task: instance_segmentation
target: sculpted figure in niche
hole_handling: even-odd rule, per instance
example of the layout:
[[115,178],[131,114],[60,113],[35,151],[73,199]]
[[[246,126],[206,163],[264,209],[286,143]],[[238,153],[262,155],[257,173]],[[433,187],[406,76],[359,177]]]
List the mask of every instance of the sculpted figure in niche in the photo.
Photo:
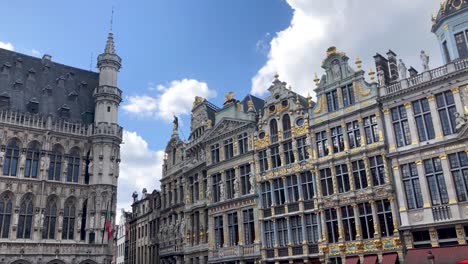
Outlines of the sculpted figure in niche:
[[234,183],[234,195],[235,197],[239,197],[240,195],[240,191],[238,178],[236,177],[235,176]]
[[5,154],[5,152],[4,151],[0,151],[0,167],[4,166],[3,165],[3,162]]
[[333,80],[336,80],[341,79],[341,69],[340,64],[338,60],[334,60],[332,63],[331,68],[332,72]]
[[250,194],[254,194],[255,190],[254,189],[255,181],[255,177],[252,175],[249,176],[250,188]]
[[173,132],[176,132],[178,129],[179,124],[178,121],[178,117],[174,115],[173,124]]
[[456,131],[459,131],[466,123],[467,122],[466,117],[464,117],[459,113],[457,113],[459,112],[455,113]]
[[403,61],[402,60],[401,58],[399,61],[398,68],[400,80],[406,79],[407,77],[407,68]]
[[225,186],[223,181],[220,181],[219,185],[220,191],[220,200],[224,200],[225,198]]
[[421,63],[422,61],[423,71],[428,71],[429,69],[429,55],[426,54],[424,50],[422,50],[420,55]]
[[378,80],[379,86],[384,86],[385,84],[385,78],[384,71],[381,69],[380,68],[377,74],[378,76]]

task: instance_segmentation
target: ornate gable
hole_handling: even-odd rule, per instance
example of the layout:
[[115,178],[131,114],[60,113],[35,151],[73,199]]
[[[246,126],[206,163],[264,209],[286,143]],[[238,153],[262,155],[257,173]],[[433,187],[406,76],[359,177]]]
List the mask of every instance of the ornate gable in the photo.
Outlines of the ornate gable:
[[206,141],[214,140],[219,137],[229,134],[229,133],[234,131],[238,128],[244,127],[246,125],[253,122],[235,120],[233,119],[223,118],[219,123],[214,126],[206,137]]

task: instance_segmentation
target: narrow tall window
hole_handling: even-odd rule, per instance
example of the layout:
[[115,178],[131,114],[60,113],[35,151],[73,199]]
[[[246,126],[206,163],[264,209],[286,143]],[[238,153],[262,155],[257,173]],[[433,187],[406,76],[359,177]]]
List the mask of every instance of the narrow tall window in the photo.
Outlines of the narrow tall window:
[[244,164],[239,167],[240,171],[241,187],[241,194],[244,195],[249,194],[252,187],[250,183],[250,177],[254,177],[252,176],[251,175],[251,169],[250,164]]
[[327,234],[328,242],[330,243],[334,243],[338,242],[339,234],[338,230],[338,226],[337,213],[335,208],[329,208],[331,209],[327,209],[324,211],[325,215],[325,221],[327,230]]
[[322,169],[319,171],[321,184],[322,194],[324,196],[328,196],[334,194],[333,186],[333,182],[332,178],[331,169],[329,168],[324,168],[326,169]]
[[65,203],[63,218],[62,235],[62,239],[67,240],[73,240],[74,238],[75,224],[75,218],[76,208],[73,199],[68,199]]
[[288,192],[288,199],[290,203],[293,203],[298,201],[299,199],[299,193],[298,180],[296,175],[291,175],[286,177],[286,180]]
[[405,106],[402,105],[391,109],[393,129],[394,129],[395,141],[397,142],[397,146],[399,147],[406,146],[411,144],[411,135],[408,122]]
[[349,176],[347,166],[346,164],[340,164],[342,165],[335,166],[336,178],[337,178],[338,186],[338,190],[340,193],[347,192],[350,190]]
[[248,152],[248,138],[247,133],[241,133],[243,134],[239,134],[238,137],[239,154],[244,154]]
[[379,156],[374,156],[369,158],[370,164],[370,169],[373,181],[373,185],[376,186],[385,184],[385,171],[384,166],[383,159],[381,155],[377,155]]
[[285,164],[287,165],[295,162],[292,145],[292,142],[290,141],[283,144],[283,145],[285,160]]
[[57,206],[57,202],[55,198],[49,198],[47,202],[46,208],[45,211],[45,217],[43,225],[42,236],[43,239],[55,239],[56,227],[57,215],[58,211]]
[[213,201],[215,202],[219,202],[221,197],[220,196],[221,191],[220,188],[221,188],[220,184],[221,178],[221,174],[219,173],[212,175],[212,181],[213,197]]
[[273,188],[275,200],[275,204],[277,205],[281,205],[285,203],[285,196],[283,180],[284,179],[280,178],[278,179],[274,179],[273,182]]
[[454,153],[449,155],[449,159],[451,171],[454,180],[457,193],[457,197],[459,202],[463,202],[468,200],[468,157],[466,152],[460,152]]
[[244,244],[246,245],[250,245],[254,243],[255,239],[255,230],[254,213],[252,208],[245,210],[243,210],[242,215],[243,213],[244,240]]
[[223,225],[223,217],[222,215],[220,216],[215,216],[214,219],[214,230],[215,246],[216,248],[220,248],[223,247],[224,242]]
[[289,219],[290,224],[292,241],[291,241],[293,245],[301,245],[302,243],[303,238],[302,233],[302,218],[298,215],[294,215],[296,216],[291,216]]
[[80,158],[79,151],[75,149],[73,149],[70,153],[67,158],[68,159],[67,172],[67,182],[73,182],[77,183],[78,182],[79,172]]
[[260,172],[264,172],[264,171],[268,170],[268,163],[267,154],[266,150],[261,150],[258,152],[259,162],[259,166]]
[[263,182],[261,186],[262,190],[262,201],[263,209],[268,209],[270,208],[272,204],[272,200],[271,187],[270,182],[266,181],[268,182]]
[[391,210],[391,206],[390,201],[385,199],[385,200],[376,201],[377,207],[377,213],[379,220],[380,228],[381,232],[381,236],[384,237],[392,236],[393,234],[394,229],[393,222],[393,218]]
[[307,150],[306,139],[306,137],[301,137],[296,140],[296,142],[298,153],[298,157],[299,161],[301,161],[305,160],[309,158],[309,154]]
[[291,137],[291,125],[290,116],[287,114],[285,114],[282,119],[283,135],[283,139],[287,139]]
[[371,144],[377,142],[379,142],[379,130],[377,122],[377,119],[375,115],[371,115],[371,116],[363,118],[363,123],[366,139],[366,144]]
[[362,234],[362,238],[365,239],[369,239],[374,237],[374,233],[375,231],[371,205],[368,203],[362,203],[358,205],[359,209],[359,217],[361,226]]
[[0,200],[0,237],[3,238],[7,238],[9,237],[9,233],[11,221],[12,209],[12,198],[9,193],[5,192],[1,195]]
[[333,152],[336,153],[343,151],[344,151],[344,146],[343,131],[341,126],[339,126],[331,129],[331,138],[333,145]]
[[233,169],[229,169],[225,171],[226,179],[226,199],[230,199],[234,198],[234,181],[236,176],[235,175],[235,170]]
[[353,105],[355,102],[354,91],[353,84],[349,84],[341,88],[342,93],[343,105],[345,107],[351,105]]
[[273,221],[271,220],[267,220],[265,221],[264,222],[264,228],[266,248],[273,248],[275,244],[275,239]]
[[428,99],[424,98],[413,102],[413,110],[417,128],[418,132],[418,137],[420,142],[430,140],[435,138],[435,134],[429,104]]
[[233,148],[233,139],[231,138],[224,140],[224,156],[225,160],[231,159],[234,155]]
[[57,145],[55,145],[52,152],[49,156],[50,161],[49,165],[48,180],[51,180],[60,181],[61,172],[61,168],[63,151],[61,147]]
[[279,146],[274,146],[270,148],[271,160],[272,168],[276,168],[281,166],[281,161],[279,149]]
[[278,141],[278,125],[276,119],[272,119],[270,122],[270,137],[271,143],[274,143]]
[[172,150],[172,164],[175,165],[176,161],[177,154],[177,150],[178,149],[174,148]]
[[422,195],[417,168],[416,163],[409,163],[401,166],[402,178],[404,186],[406,197],[407,205],[409,209],[422,208],[423,206],[423,200]]
[[443,50],[446,62],[447,63],[451,62],[451,59],[447,44],[447,41],[445,41],[442,43],[443,49]]
[[459,54],[459,58],[464,58],[468,56],[468,49],[466,41],[464,32],[461,32],[454,35],[458,53]]
[[278,243],[280,247],[284,247],[287,246],[288,242],[288,230],[287,221],[285,218],[281,218],[276,220],[277,234]]
[[32,143],[28,148],[26,152],[26,158],[24,172],[24,177],[31,178],[37,178],[38,174],[38,167],[39,163],[40,149],[39,144],[35,143]]
[[326,131],[321,131],[323,132],[316,133],[316,139],[317,155],[319,158],[322,157],[329,155],[328,142]]
[[431,159],[424,160],[424,165],[425,173],[432,201],[433,206],[445,204],[448,204],[448,195],[444,177],[443,172],[441,161],[439,158],[433,158]]
[[31,237],[32,224],[33,214],[33,205],[32,196],[27,194],[23,197],[23,198],[21,202],[20,207],[19,217],[17,231],[17,238],[26,239],[30,239]]
[[362,189],[368,187],[365,165],[363,160],[358,160],[352,162],[353,175],[355,187],[356,190]]
[[326,93],[327,104],[328,112],[332,112],[338,110],[339,106],[338,101],[337,91],[335,90]]
[[359,123],[358,121],[354,121],[346,124],[347,129],[347,133],[349,145],[350,150],[351,149],[356,148],[361,146],[361,136],[360,132]]
[[237,212],[232,212],[234,213],[229,213],[227,214],[228,220],[228,226],[229,242],[229,246],[235,246],[237,245],[239,241],[238,230],[238,223]]
[[311,200],[313,199],[314,195],[314,181],[312,173],[309,171],[305,171],[307,172],[301,172],[300,177],[301,175],[302,192],[304,201]]
[[220,161],[219,152],[219,144],[217,143],[210,146],[211,156],[211,162],[214,164],[219,162]]
[[310,214],[305,214],[306,234],[308,243],[310,244],[314,243],[314,244],[318,242],[319,238],[319,230],[318,226],[317,215],[314,213],[308,213]]
[[440,93],[436,95],[436,99],[438,111],[440,119],[443,132],[444,135],[449,135],[455,133],[456,122],[455,119],[456,108],[454,99],[453,95],[451,91],[445,91],[447,92]]
[[18,140],[12,139],[7,146],[5,151],[5,155],[3,167],[3,175],[8,176],[16,176],[17,172],[18,163],[19,155],[19,145],[17,141]]
[[342,219],[344,237],[345,241],[351,241],[356,240],[356,226],[354,214],[354,210],[352,206],[348,205],[348,206],[341,207]]

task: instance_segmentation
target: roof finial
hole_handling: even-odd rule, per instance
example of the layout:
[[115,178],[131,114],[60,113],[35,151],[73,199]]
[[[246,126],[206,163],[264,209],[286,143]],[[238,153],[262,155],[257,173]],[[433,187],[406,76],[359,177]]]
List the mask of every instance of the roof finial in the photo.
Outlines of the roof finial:
[[112,32],[113,24],[113,20],[114,10],[114,6],[112,6],[111,16],[110,23],[110,32]]

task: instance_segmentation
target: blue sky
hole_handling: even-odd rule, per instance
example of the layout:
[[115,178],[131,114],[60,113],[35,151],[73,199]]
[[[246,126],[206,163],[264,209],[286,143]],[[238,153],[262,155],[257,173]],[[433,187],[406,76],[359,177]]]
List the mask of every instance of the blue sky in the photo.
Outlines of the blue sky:
[[221,105],[226,92],[234,90],[239,98],[250,92],[263,97],[274,73],[279,73],[281,79],[291,83],[294,90],[304,94],[313,91],[314,71],[322,75],[320,65],[327,48],[333,45],[348,55],[351,63],[360,55],[366,70],[374,66],[372,57],[377,52],[384,54],[391,48],[410,66],[420,69],[419,52],[423,49],[429,53],[432,67],[440,65],[441,57],[435,37],[430,32],[430,14],[437,11],[439,0],[361,0],[228,0],[80,1],[56,1],[9,1],[0,5],[0,47],[7,47],[16,51],[40,57],[45,53],[51,54],[54,61],[86,69],[95,69],[97,55],[103,51],[110,22],[111,10],[114,5],[114,31],[117,53],[123,58],[123,67],[119,76],[119,85],[125,96],[118,119],[126,131],[122,148],[121,176],[119,180],[119,206],[128,208],[133,190],[158,188],[164,147],[170,135],[172,112],[180,116],[182,137],[188,136],[190,107],[195,95],[205,96],[217,105]]

